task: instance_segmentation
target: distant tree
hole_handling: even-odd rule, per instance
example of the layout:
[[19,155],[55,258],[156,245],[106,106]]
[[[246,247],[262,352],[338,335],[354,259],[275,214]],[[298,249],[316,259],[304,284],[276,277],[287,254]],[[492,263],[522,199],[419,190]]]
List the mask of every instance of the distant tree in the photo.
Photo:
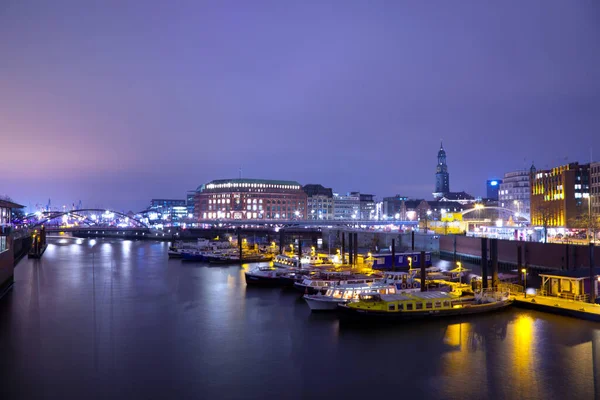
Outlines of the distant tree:
[[587,232],[591,232],[591,237],[596,239],[596,234],[600,229],[600,216],[596,215],[591,215],[587,213],[584,213],[575,218],[572,218],[569,222],[570,226],[577,229],[586,229]]
[[547,243],[548,233],[548,227],[550,220],[552,216],[552,212],[550,207],[547,203],[543,203],[535,208],[535,213],[537,217],[537,223],[542,226],[544,234],[544,243]]

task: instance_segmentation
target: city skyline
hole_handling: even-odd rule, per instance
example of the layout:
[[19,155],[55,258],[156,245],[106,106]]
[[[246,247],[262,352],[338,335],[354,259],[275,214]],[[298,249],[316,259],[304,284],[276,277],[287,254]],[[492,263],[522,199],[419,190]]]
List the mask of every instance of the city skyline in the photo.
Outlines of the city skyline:
[[151,198],[184,198],[187,191],[212,180],[238,177],[241,164],[244,177],[294,180],[303,184],[318,183],[342,193],[356,191],[375,194],[379,198],[396,194],[431,199],[435,183],[435,163],[440,139],[444,140],[452,190],[485,197],[485,181],[534,164],[541,169],[575,161],[589,163],[591,149],[600,153],[600,29],[595,18],[600,6],[591,2],[544,2],[504,3],[491,8],[477,2],[412,4],[389,4],[384,9],[361,3],[297,4],[284,7],[265,2],[235,6],[186,4],[166,9],[150,1],[146,7],[108,6],[93,10],[77,2],[59,1],[32,7],[17,2],[6,6],[0,16],[1,50],[5,56],[0,77],[0,129],[4,150],[0,192],[27,206],[34,203],[75,204],[139,211],[147,206]]

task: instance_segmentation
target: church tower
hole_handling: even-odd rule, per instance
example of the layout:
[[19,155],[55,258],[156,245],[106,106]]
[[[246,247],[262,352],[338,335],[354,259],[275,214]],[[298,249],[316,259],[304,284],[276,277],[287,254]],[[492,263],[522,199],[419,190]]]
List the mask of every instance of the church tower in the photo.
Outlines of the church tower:
[[438,152],[438,160],[436,168],[436,175],[435,190],[433,194],[434,198],[441,198],[446,194],[450,192],[448,168],[446,162],[446,153],[443,147],[443,143],[441,143],[440,148]]

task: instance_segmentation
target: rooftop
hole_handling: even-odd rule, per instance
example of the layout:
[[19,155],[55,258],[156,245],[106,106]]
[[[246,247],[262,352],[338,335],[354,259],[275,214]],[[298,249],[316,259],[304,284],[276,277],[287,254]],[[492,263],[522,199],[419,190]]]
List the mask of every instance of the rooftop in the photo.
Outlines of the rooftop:
[[255,185],[266,185],[289,186],[287,189],[296,189],[300,190],[302,187],[297,181],[277,180],[259,179],[239,178],[237,179],[226,179],[214,180],[202,185],[197,188],[197,191],[202,191],[208,189],[223,188],[232,187],[230,188],[252,187]]
[[[556,277],[568,278],[581,279],[585,279],[590,277],[590,268],[579,268],[577,269],[560,271],[560,270],[555,271],[546,273],[540,273],[539,276]],[[594,276],[600,275],[600,267],[596,267],[593,272]]]
[[24,206],[13,202],[12,201],[4,200],[0,199],[0,207],[5,208],[17,209],[24,208]]

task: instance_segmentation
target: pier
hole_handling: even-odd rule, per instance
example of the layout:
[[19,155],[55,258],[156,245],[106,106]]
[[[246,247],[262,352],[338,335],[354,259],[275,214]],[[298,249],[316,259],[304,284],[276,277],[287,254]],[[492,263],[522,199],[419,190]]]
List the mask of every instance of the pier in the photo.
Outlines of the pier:
[[533,294],[518,294],[513,296],[515,306],[528,309],[549,313],[587,320],[600,322],[600,305],[578,300]]

